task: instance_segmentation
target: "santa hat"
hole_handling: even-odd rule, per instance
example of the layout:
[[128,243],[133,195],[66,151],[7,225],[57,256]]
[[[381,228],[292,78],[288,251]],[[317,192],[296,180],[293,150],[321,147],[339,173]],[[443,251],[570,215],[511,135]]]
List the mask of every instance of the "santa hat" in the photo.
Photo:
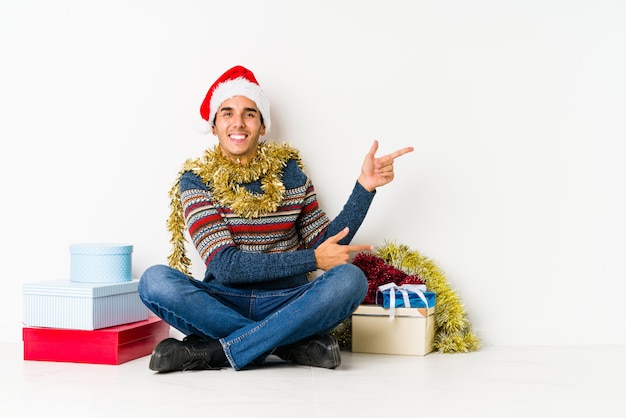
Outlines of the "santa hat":
[[208,132],[214,123],[217,111],[222,103],[226,100],[236,96],[244,96],[255,102],[258,109],[262,116],[266,131],[269,132],[271,124],[270,115],[270,106],[269,101],[260,87],[253,73],[242,66],[235,66],[227,71],[215,81],[208,91],[204,100],[200,108],[201,117],[206,121],[205,127]]

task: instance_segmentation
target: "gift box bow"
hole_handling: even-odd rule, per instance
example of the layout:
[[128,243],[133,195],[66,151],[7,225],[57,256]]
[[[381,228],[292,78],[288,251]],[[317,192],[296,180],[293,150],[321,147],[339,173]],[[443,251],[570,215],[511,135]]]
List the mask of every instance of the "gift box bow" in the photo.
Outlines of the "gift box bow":
[[[435,305],[435,293],[427,291],[426,285],[420,284],[404,284],[400,286],[394,283],[389,283],[384,285],[379,286],[376,297],[375,303],[390,309],[390,320],[394,320],[396,307],[404,307],[408,308],[415,307],[430,307]],[[411,295],[415,295],[420,299],[415,303],[411,304]],[[381,303],[379,303],[379,294],[381,297]],[[401,295],[401,298],[397,298],[397,294]],[[423,316],[419,311],[418,315]]]

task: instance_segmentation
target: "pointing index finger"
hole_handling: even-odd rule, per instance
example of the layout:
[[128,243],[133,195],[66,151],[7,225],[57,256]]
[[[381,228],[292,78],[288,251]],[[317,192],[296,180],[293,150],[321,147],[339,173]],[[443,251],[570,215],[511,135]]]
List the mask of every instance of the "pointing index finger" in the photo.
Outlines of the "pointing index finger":
[[412,147],[407,147],[400,149],[388,155],[394,159],[399,157],[410,152],[414,151],[414,148]]
[[347,248],[349,252],[353,252],[372,251],[373,249],[373,247],[369,245],[347,245],[346,248]]

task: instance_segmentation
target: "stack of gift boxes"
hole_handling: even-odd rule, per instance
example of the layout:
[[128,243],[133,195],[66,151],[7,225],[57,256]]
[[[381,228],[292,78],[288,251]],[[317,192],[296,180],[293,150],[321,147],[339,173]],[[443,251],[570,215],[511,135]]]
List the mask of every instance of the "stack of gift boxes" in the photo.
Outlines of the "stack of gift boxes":
[[433,351],[433,345],[435,330],[435,312],[436,296],[434,292],[428,291],[425,285],[404,284],[398,287],[394,282],[377,287],[375,304],[362,304],[354,312],[352,316],[352,352],[384,354],[413,355],[423,356]]
[[70,280],[55,280],[23,284],[23,327],[24,360],[34,360],[102,364],[119,364],[148,355],[159,341],[169,336],[170,325],[151,315],[140,299],[138,293],[139,280],[132,278],[132,245],[95,243],[70,245]]

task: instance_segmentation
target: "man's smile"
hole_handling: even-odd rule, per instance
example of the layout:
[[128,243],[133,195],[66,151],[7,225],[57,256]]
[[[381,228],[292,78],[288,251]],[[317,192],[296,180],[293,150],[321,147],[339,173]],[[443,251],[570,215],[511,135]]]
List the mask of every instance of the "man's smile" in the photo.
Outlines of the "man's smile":
[[244,141],[247,137],[247,135],[238,133],[239,134],[230,134],[229,137],[231,140],[236,141]]

